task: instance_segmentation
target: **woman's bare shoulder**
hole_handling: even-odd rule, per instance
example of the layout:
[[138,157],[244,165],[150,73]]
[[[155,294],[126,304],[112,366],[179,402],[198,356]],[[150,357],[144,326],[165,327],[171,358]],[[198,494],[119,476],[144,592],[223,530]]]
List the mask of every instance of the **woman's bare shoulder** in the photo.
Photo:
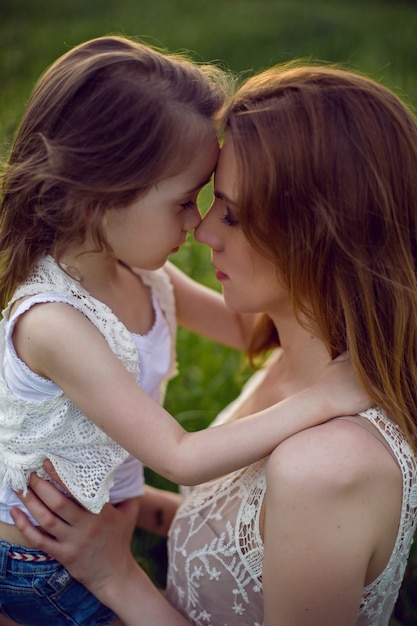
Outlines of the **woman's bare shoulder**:
[[350,418],[346,420],[337,418],[320,425],[301,431],[290,437],[277,447],[268,459],[267,472],[269,481],[294,481],[294,485],[305,482],[307,477],[309,485],[325,485],[337,488],[375,481],[385,481],[391,477],[394,484],[401,484],[401,473],[398,465],[390,452],[371,430],[364,427]]

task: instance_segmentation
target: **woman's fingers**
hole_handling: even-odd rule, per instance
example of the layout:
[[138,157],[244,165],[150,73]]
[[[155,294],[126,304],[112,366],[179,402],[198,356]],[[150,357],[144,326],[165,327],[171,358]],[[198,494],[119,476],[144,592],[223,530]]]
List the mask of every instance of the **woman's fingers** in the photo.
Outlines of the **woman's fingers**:
[[68,491],[69,491],[67,487],[62,481],[60,477],[56,471],[52,463],[49,459],[48,459],[43,462],[43,467],[47,474],[50,476],[51,480],[60,485],[64,491],[64,492],[68,493]]
[[[54,524],[54,518],[57,516],[66,522],[70,524],[77,522],[81,511],[83,510],[81,506],[69,497],[67,492],[63,492],[58,488],[51,481],[40,478],[37,474],[33,473],[30,478],[29,485],[30,491],[38,497],[33,497],[28,501],[24,496],[22,500],[40,524],[42,521],[36,516],[41,515],[44,520],[49,524]],[[34,514],[32,511],[29,507],[34,507]],[[55,480],[54,471],[51,477]]]
[[49,548],[55,541],[53,538],[41,531],[39,527],[33,525],[24,512],[17,508],[13,508],[10,513],[16,526],[22,533],[30,546],[37,549],[47,552],[49,552]]
[[[132,531],[137,518],[138,498],[125,501],[117,507],[106,504],[100,514],[96,515],[87,511],[76,502],[70,499],[52,483],[33,474],[30,479],[28,492],[25,496],[18,494],[34,519],[40,524],[40,528],[33,525],[24,513],[17,508],[11,511],[14,522],[31,546],[50,554],[67,567],[75,577],[81,580],[91,569],[94,563],[92,581],[100,574],[100,566],[104,570],[107,563],[107,553],[111,554],[108,562],[113,562],[113,556],[124,550],[129,553]],[[97,558],[97,554],[103,554],[103,563]]]
[[[71,500],[49,481],[43,479],[32,473],[29,483],[27,494],[18,493],[18,495],[32,516],[38,523],[39,527],[33,525],[24,512],[16,508],[11,510],[12,517],[16,525],[30,545],[37,549],[51,553],[59,559],[61,555],[55,554],[58,549],[62,550],[63,554],[67,555],[69,541],[72,526],[79,523],[83,509],[76,503]],[[57,540],[60,542],[59,547]]]
[[342,353],[334,359],[333,358],[333,363],[348,360],[350,357],[349,353],[350,352],[346,351]]

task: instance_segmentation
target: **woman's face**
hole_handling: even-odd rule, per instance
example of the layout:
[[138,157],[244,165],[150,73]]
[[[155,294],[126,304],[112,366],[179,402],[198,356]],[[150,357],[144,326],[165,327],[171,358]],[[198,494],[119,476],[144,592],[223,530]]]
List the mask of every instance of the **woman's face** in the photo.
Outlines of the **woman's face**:
[[215,173],[214,182],[215,199],[210,209],[194,232],[196,240],[209,246],[212,251],[212,261],[216,271],[216,277],[221,283],[225,300],[228,306],[235,311],[251,313],[266,312],[273,316],[284,308],[287,312],[289,308],[287,293],[280,284],[277,270],[274,264],[256,251],[247,240],[239,224],[239,208],[235,201],[237,197],[237,166],[233,144],[230,139],[226,139],[221,151]]

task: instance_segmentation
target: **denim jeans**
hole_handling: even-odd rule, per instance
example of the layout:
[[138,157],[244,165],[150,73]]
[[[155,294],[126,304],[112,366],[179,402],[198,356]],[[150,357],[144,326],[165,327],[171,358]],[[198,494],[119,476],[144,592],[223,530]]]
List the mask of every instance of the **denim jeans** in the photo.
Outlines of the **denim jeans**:
[[19,560],[10,557],[11,552],[16,552],[28,559],[46,554],[35,550],[29,549],[0,540],[0,614],[27,626],[108,626],[116,617],[112,611],[98,601],[84,586],[74,579],[62,565],[54,559],[42,561]]

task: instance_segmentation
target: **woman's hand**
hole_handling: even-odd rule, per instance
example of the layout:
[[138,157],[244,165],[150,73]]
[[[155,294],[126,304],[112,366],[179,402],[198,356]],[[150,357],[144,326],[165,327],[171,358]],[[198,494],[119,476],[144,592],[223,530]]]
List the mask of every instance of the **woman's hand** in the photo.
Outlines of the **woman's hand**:
[[[30,480],[28,494],[20,497],[33,516],[40,523],[40,528],[33,526],[24,513],[18,509],[13,509],[11,513],[16,525],[31,545],[52,555],[66,567],[72,575],[96,593],[106,576],[112,574],[110,570],[122,561],[123,554],[130,554],[130,546],[132,531],[136,524],[138,508],[136,499],[126,500],[116,507],[106,503],[99,515],[88,512],[77,503],[67,497],[50,482],[42,479],[33,473]],[[47,462],[46,469],[53,479],[58,479],[51,464]]]
[[[153,624],[160,626],[187,626],[188,622],[172,607],[137,564],[130,550],[131,532],[137,517],[137,500],[127,500],[117,506],[106,504],[98,515],[89,512],[67,497],[50,482],[32,474],[27,495],[21,498],[28,510],[39,523],[41,528],[34,527],[20,509],[13,509],[11,513],[16,525],[31,545],[52,555],[66,567],[70,573],[119,616],[126,626],[137,626]],[[48,461],[44,467],[54,480],[58,478]]]
[[145,493],[141,498],[139,514],[137,520],[137,526],[142,529],[146,530],[164,537],[166,537],[179,504],[180,500],[179,494],[174,492],[156,488],[149,485],[145,485]]

